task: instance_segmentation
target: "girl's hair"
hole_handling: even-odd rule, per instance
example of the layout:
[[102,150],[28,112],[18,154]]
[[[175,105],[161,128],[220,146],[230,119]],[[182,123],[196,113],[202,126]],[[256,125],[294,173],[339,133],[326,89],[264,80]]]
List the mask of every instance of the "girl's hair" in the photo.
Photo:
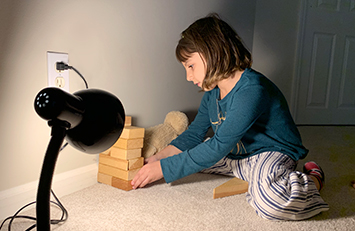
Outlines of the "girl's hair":
[[181,38],[176,48],[176,57],[181,62],[186,62],[193,52],[197,52],[202,56],[205,61],[206,71],[206,75],[203,83],[202,84],[202,89],[209,89],[223,79],[227,79],[237,71],[241,71],[251,67],[252,63],[252,59],[251,54],[244,45],[242,40],[238,35],[234,29],[221,19],[216,13],[213,13],[204,18],[199,19],[189,26],[186,30],[181,33]]

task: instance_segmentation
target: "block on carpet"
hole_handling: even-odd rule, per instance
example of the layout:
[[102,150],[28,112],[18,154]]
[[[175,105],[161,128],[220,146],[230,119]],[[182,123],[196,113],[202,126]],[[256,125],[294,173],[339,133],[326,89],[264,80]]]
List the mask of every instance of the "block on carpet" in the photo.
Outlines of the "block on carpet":
[[221,185],[217,187],[213,190],[213,199],[220,198],[233,195],[240,194],[244,193],[248,191],[248,182],[245,181],[235,177],[235,178],[232,179]]
[[98,182],[101,183],[114,187],[120,189],[127,191],[128,191],[132,190],[131,181],[131,180],[127,181],[108,175],[104,174],[99,172],[97,178]]
[[97,181],[104,184],[109,185],[111,186],[112,182],[112,179],[113,177],[109,175],[104,174],[99,172],[97,176]]
[[133,189],[131,184],[131,180],[127,181],[114,177],[112,179],[112,184],[111,186],[127,191],[129,191]]

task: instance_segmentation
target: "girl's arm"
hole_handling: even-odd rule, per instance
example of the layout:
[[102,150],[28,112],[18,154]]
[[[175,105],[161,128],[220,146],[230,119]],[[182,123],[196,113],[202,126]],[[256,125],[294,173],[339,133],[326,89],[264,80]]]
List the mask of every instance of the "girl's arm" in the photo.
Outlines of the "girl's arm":
[[163,178],[163,176],[161,164],[161,160],[167,159],[168,157],[177,156],[184,150],[194,147],[201,143],[205,134],[210,126],[210,123],[208,115],[207,103],[209,94],[205,93],[203,98],[197,115],[195,119],[192,123],[187,130],[180,135],[168,146],[158,153],[146,159],[145,162],[146,163],[139,171],[131,182],[132,188],[135,189],[141,187],[143,187],[148,184]]
[[171,142],[171,144],[179,149],[179,150],[184,151],[195,147],[204,141],[205,136],[211,126],[209,114],[207,105],[209,104],[211,94],[209,92],[205,92],[200,105],[196,116],[186,131],[179,135],[176,139]]
[[144,160],[146,164],[154,162],[171,156],[181,153],[181,150],[172,145],[168,145],[168,146],[156,154]]
[[161,168],[165,179],[167,183],[171,182],[204,169],[210,167],[230,152],[263,112],[269,105],[269,100],[270,98],[268,94],[261,85],[250,85],[239,90],[233,96],[233,100],[228,109],[228,113],[224,122],[221,124],[213,137],[207,141],[202,143],[195,147],[184,151],[181,154],[172,156],[161,160]]

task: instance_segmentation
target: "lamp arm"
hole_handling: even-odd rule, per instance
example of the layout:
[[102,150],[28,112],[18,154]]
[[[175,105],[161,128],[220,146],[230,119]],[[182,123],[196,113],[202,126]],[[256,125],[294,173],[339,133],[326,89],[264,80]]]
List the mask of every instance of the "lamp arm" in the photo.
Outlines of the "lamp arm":
[[50,193],[52,181],[53,176],[56,162],[58,157],[60,148],[66,135],[66,130],[70,127],[70,123],[55,119],[48,122],[48,125],[52,127],[51,136],[52,136],[47,148],[47,149],[43,163],[37,192],[36,209],[36,215],[37,219],[36,224],[38,231],[50,231]]

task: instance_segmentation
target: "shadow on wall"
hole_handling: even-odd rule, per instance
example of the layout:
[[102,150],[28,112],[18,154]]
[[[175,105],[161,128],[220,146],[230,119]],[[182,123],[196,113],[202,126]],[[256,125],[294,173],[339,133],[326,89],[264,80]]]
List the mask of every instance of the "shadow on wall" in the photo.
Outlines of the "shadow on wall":
[[190,125],[191,123],[195,118],[198,112],[197,110],[192,110],[190,111],[183,111],[183,113],[185,113],[188,118],[189,122]]
[[[196,110],[192,110],[190,111],[184,111],[184,112],[188,118],[189,120],[189,124],[191,124],[191,123],[195,118],[198,112],[197,110],[195,111]],[[206,138],[208,137],[212,137],[214,134],[212,127],[211,126],[205,136]]]
[[[5,58],[8,53],[8,48],[10,47],[11,41],[11,36],[16,29],[16,25],[14,17],[14,7],[11,7],[11,1],[2,1],[1,3],[0,16],[0,21],[5,22],[0,24],[0,51],[1,49],[0,56],[0,82],[4,80],[4,75],[1,70],[4,70],[3,65],[5,65],[5,61],[4,63]],[[1,84],[2,87],[5,84]]]

